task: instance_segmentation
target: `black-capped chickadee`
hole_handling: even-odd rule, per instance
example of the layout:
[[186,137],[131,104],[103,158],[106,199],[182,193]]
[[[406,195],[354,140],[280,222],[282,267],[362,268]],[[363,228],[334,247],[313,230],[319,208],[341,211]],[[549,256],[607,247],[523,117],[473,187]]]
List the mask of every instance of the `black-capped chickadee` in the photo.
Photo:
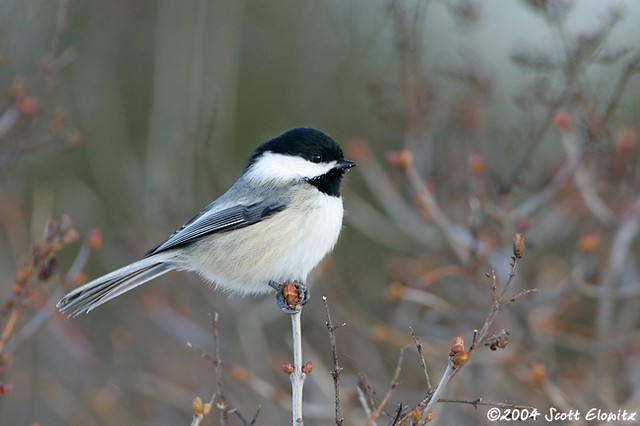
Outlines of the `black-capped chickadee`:
[[56,305],[60,310],[74,316],[91,310],[132,289],[172,270],[183,270],[196,272],[218,289],[242,295],[267,293],[274,283],[304,282],[311,271],[335,245],[342,227],[343,209],[340,187],[344,173],[357,164],[345,158],[340,146],[326,134],[312,128],[294,128],[260,145],[251,156],[242,175],[230,189],[175,232],[165,241],[147,253],[146,257],[83,285],[64,296]]

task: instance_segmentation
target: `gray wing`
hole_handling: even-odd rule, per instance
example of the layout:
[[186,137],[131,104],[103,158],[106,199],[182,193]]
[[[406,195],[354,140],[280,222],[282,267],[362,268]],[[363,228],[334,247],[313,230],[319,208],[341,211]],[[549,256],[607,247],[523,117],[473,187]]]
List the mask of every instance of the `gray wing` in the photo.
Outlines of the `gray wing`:
[[216,211],[211,211],[214,205],[210,205],[176,231],[165,241],[147,253],[146,257],[174,248],[187,244],[212,234],[224,232],[248,226],[259,222],[285,209],[287,205],[280,203],[267,203],[263,201],[247,205],[236,205]]

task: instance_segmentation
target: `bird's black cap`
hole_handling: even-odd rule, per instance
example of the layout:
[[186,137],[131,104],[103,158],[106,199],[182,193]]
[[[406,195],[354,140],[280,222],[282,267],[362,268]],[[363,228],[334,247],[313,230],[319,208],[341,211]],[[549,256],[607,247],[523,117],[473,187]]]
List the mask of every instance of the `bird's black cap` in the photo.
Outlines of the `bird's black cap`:
[[302,157],[306,160],[319,163],[335,161],[340,162],[344,160],[344,154],[338,143],[329,136],[318,130],[311,128],[301,128],[291,129],[258,146],[248,161],[246,168],[250,167],[263,153],[268,152]]

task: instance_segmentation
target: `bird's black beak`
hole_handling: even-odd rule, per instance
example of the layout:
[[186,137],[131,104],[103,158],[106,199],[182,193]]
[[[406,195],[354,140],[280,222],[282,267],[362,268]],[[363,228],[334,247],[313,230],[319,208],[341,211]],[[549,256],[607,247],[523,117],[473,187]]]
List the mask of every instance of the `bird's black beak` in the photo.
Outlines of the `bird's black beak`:
[[337,169],[346,170],[347,170],[356,166],[358,164],[350,160],[343,159],[343,160],[339,162],[336,166]]

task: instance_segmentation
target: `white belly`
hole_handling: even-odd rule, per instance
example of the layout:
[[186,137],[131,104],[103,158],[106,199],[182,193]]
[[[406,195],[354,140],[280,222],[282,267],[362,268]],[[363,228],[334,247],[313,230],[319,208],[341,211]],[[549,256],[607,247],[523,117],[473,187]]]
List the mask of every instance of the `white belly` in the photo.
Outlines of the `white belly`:
[[194,244],[193,249],[186,252],[182,268],[197,272],[220,289],[240,294],[250,294],[265,293],[272,290],[268,285],[269,281],[280,283],[296,280],[304,282],[308,274],[334,247],[342,227],[343,211],[342,199],[322,194],[319,203],[317,193],[311,204],[308,199],[293,203],[283,211],[254,225],[206,238]]

